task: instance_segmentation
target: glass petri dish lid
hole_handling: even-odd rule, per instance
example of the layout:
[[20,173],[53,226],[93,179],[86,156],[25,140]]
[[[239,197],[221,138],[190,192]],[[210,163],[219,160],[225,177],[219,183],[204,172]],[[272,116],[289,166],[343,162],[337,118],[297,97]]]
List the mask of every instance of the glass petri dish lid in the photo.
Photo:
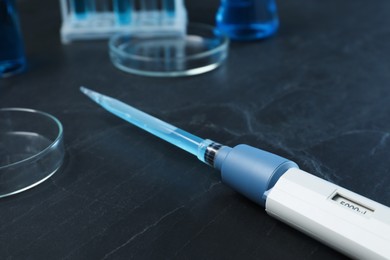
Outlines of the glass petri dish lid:
[[168,77],[172,77],[196,75],[210,71],[222,64],[227,57],[228,51],[229,40],[215,28],[207,25],[199,24],[190,24],[187,28],[186,34],[149,35],[145,34],[119,34],[112,37],[109,42],[109,52],[112,63],[120,70],[131,73],[145,76]]
[[19,108],[0,108],[0,198],[21,192],[40,184],[54,174],[61,166],[64,158],[63,129],[61,122],[53,116],[47,113],[31,109]]

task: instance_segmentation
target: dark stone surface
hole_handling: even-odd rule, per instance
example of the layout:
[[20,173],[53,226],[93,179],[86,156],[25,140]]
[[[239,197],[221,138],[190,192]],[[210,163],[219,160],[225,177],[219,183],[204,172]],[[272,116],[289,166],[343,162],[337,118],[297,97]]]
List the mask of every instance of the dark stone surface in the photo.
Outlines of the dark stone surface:
[[[389,1],[346,0],[279,1],[281,27],[277,36],[266,41],[232,44],[228,61],[219,69],[206,74],[187,78],[164,79],[139,77],[118,71],[110,63],[105,42],[81,42],[65,46],[60,44],[59,36],[60,16],[57,0],[34,1],[20,0],[19,4],[29,66],[28,71],[21,75],[0,81],[0,107],[32,107],[51,113],[61,120],[65,129],[66,160],[61,170],[46,182],[26,192],[0,200],[0,259],[7,259],[213,259],[344,259],[342,255],[268,216],[264,210],[221,183],[217,172],[190,155],[118,119],[95,105],[79,92],[79,86],[84,85],[122,100],[190,132],[230,145],[245,143],[262,148],[294,160],[305,170],[384,204],[390,207],[390,131],[390,30]],[[187,1],[191,21],[212,23],[218,1]]]

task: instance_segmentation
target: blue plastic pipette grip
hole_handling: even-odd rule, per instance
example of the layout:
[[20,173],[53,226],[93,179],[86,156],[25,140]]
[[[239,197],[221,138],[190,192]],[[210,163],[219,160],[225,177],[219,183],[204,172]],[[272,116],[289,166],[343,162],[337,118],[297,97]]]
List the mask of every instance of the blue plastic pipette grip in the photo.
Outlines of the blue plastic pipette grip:
[[222,181],[230,186],[253,201],[263,206],[264,208],[266,199],[265,193],[274,186],[278,179],[290,168],[299,168],[297,164],[289,160],[263,150],[242,144],[231,148],[224,145],[218,152],[214,162],[214,166],[221,171]]

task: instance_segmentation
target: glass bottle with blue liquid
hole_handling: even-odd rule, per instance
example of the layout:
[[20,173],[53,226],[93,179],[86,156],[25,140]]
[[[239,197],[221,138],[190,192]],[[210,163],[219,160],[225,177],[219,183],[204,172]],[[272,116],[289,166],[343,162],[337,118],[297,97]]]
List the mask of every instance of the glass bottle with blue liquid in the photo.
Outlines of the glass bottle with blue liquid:
[[15,8],[14,0],[0,0],[0,78],[10,76],[23,71],[25,69],[26,63],[25,57],[24,53],[23,42],[21,34],[17,12]]
[[272,35],[277,31],[279,24],[279,20],[278,20],[276,4],[274,0],[222,0],[216,17],[217,25],[219,30],[233,40],[253,40],[266,38]]

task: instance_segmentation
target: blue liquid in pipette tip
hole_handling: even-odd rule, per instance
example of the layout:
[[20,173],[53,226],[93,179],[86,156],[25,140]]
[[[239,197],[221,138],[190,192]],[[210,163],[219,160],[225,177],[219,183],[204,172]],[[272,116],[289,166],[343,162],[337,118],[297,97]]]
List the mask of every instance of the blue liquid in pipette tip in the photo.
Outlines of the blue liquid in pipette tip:
[[0,77],[7,77],[23,71],[26,66],[26,62],[24,54],[23,42],[21,34],[19,27],[19,23],[17,14],[14,8],[13,1],[4,0],[0,0]]
[[127,25],[131,23],[132,17],[132,13],[134,6],[134,1],[132,0],[114,0],[113,4],[113,8],[116,16],[116,20],[119,25]]
[[198,157],[202,161],[204,162],[204,155],[207,145],[212,142],[209,140],[205,140],[180,129],[159,119],[145,113],[116,99],[106,96],[91,90],[84,87],[80,87],[80,91],[107,110],[115,115],[136,126],[170,143]]
[[216,18],[217,22],[217,26],[221,32],[225,34],[230,38],[234,40],[247,40],[262,39],[273,35],[277,30],[279,24],[276,5],[274,0],[222,0]]

